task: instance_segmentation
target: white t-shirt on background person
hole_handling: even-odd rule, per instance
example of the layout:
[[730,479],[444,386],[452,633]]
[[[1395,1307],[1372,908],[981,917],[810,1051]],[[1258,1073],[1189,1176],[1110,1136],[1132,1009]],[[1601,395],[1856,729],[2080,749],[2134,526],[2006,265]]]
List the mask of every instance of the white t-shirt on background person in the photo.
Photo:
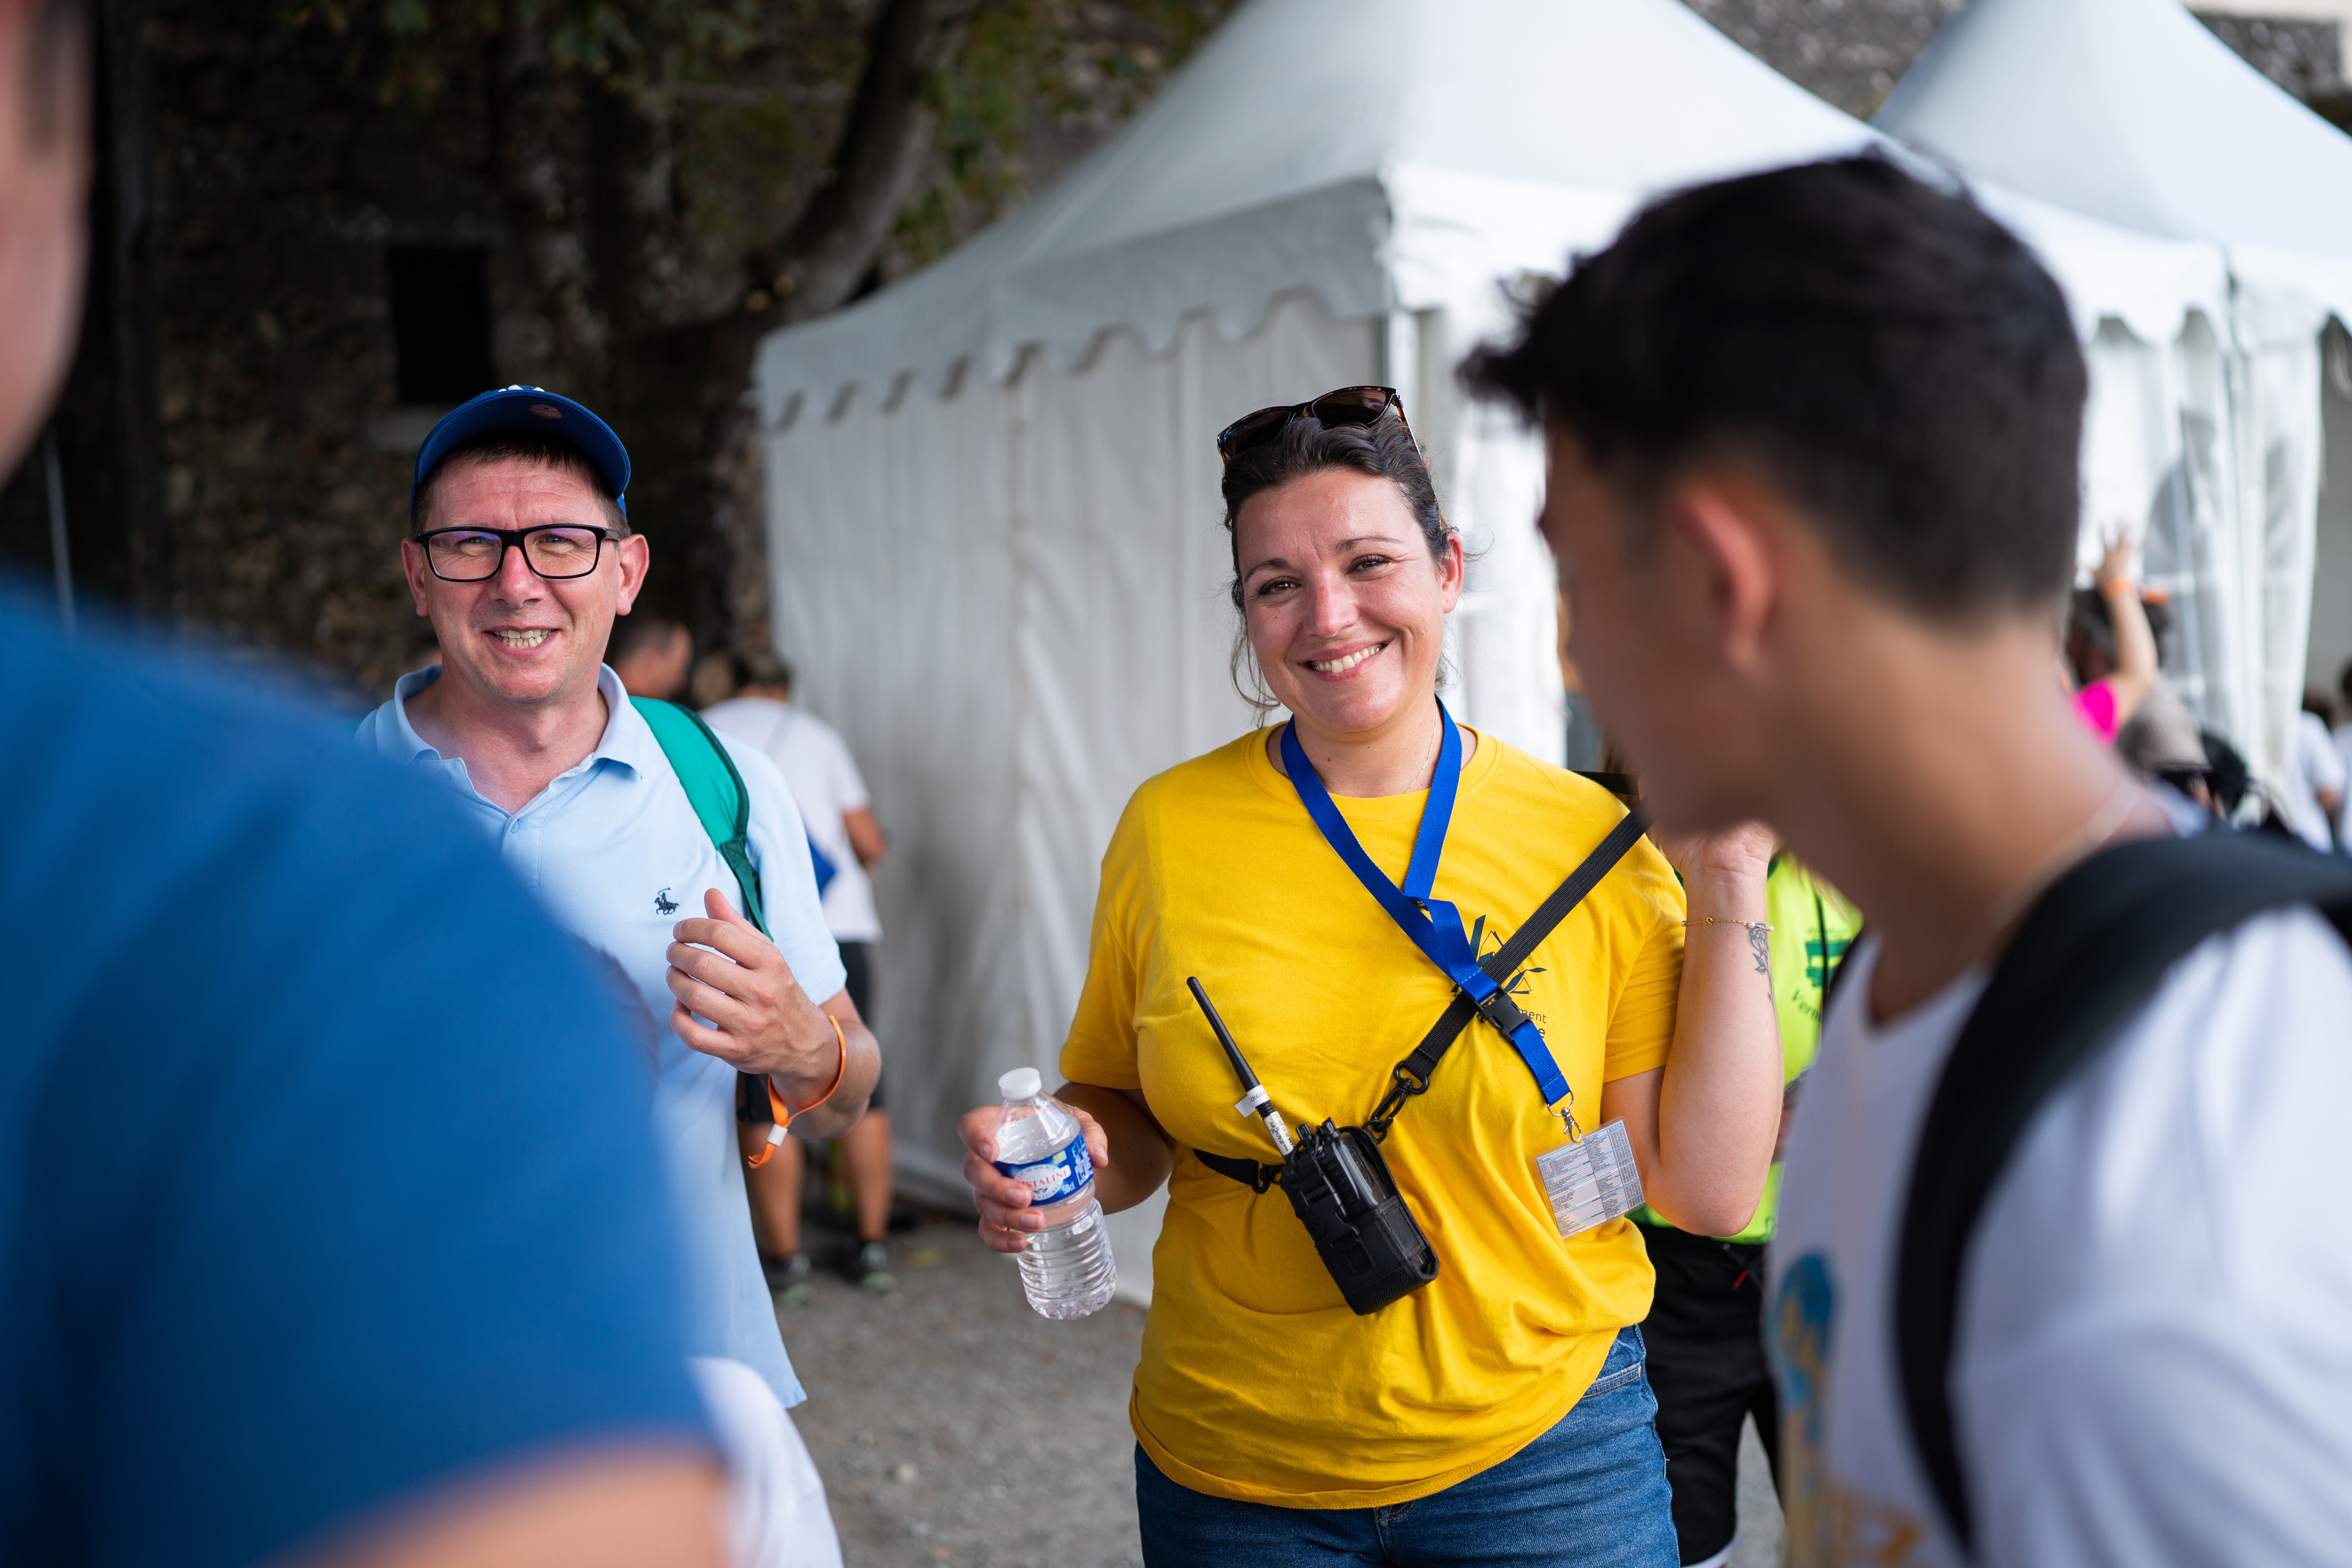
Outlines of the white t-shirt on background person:
[[2286,788],[2289,799],[2282,804],[2290,826],[2305,843],[2324,853],[2332,849],[2331,816],[2316,798],[2321,791],[2345,792],[2347,763],[2323,720],[2306,710],[2298,712]]
[[736,736],[759,747],[776,763],[799,807],[810,838],[832,864],[835,871],[821,898],[832,935],[839,942],[877,942],[882,934],[870,881],[851,846],[844,822],[845,814],[869,806],[870,795],[845,743],[832,726],[792,703],[757,696],[729,699],[702,710],[700,716],[715,730]]
[[788,1415],[766,1383],[743,1363],[719,1358],[690,1357],[688,1365],[713,1423],[729,1470],[727,1513],[733,1568],[843,1568],[843,1558],[818,1470]]
[[1849,960],[1791,1132],[1771,1268],[1768,1332],[1780,1380],[1789,1563],[2101,1568],[2228,1563],[2285,1568],[2352,1562],[2352,1247],[2342,1241],[2344,1194],[2352,1192],[2352,952],[2308,909],[2273,912],[2206,942],[2178,964],[2123,1035],[2039,1111],[1987,1199],[1963,1272],[1951,1368],[1955,1429],[1977,1540],[1969,1560],[1953,1543],[1916,1455],[1900,1392],[1892,1312],[1897,1244],[1917,1132],[1947,1058],[1988,979],[1980,968],[1883,1027],[1866,1016],[1877,947],[1865,938]]
[[[2347,781],[2352,781],[2352,722],[2335,727],[2332,737]],[[2352,787],[2347,787],[2338,816],[2339,837],[2347,848],[2352,848]]]

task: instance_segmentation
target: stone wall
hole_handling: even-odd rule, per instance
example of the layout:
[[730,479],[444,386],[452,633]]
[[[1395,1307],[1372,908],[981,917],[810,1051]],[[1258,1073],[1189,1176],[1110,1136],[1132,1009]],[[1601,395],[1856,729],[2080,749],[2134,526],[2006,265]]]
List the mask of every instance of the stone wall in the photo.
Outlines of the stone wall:
[[447,92],[425,114],[382,103],[349,70],[349,45],[327,34],[266,26],[221,26],[207,5],[159,6],[143,31],[152,79],[151,224],[156,238],[154,371],[162,511],[173,542],[166,615],[225,626],[382,689],[424,637],[395,565],[419,419],[400,405],[385,268],[392,246],[488,247],[501,226],[479,91]]
[[1962,0],[1685,0],[1689,6],[1741,46],[1816,95],[1862,119],[1873,113]]
[[[280,25],[281,6],[260,0],[238,5],[164,2],[110,8],[111,53],[138,59],[141,121],[129,131],[101,114],[102,164],[115,183],[135,184],[126,226],[136,234],[133,258],[95,247],[92,317],[58,428],[77,449],[65,472],[76,575],[99,597],[133,604],[144,618],[289,652],[319,672],[370,690],[383,689],[421,639],[396,566],[416,424],[399,408],[385,263],[394,245],[487,247],[499,228],[479,94],[449,93],[426,114],[386,103],[355,77],[349,41]],[[138,432],[89,406],[105,354],[100,308],[133,293],[142,343],[124,398],[147,422]],[[46,499],[26,472],[0,495],[0,553],[45,570]]]
[[[1946,19],[1960,8],[1963,0],[1685,0],[1685,4],[1752,53],[1818,96],[1863,119],[1874,113]],[[2336,23],[2199,12],[2197,16],[2228,46],[2285,89],[2328,110],[2346,92]]]
[[2341,96],[2347,89],[2342,72],[2341,29],[2337,23],[2300,18],[2274,18],[2199,12],[2199,19],[2234,51],[2284,89],[2307,101]]

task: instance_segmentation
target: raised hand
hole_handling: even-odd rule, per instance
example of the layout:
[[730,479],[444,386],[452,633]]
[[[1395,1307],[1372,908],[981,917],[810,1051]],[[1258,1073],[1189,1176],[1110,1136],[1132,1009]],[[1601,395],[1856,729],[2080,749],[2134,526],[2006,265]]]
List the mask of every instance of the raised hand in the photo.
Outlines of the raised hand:
[[837,1080],[845,1061],[845,1046],[835,1025],[808,995],[774,944],[713,888],[704,893],[708,917],[679,921],[667,953],[667,984],[677,1000],[669,1020],[683,1043],[729,1063],[743,1073],[772,1076],[789,1106],[815,1102]]

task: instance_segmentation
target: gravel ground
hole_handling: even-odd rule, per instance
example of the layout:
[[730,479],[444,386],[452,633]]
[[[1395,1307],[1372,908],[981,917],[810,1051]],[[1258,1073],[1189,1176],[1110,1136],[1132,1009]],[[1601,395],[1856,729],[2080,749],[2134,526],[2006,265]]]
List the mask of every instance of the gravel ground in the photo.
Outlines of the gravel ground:
[[[1027,1309],[1013,1262],[986,1251],[967,1222],[935,1220],[893,1241],[900,1292],[871,1298],[835,1277],[820,1275],[814,1303],[781,1313],[785,1340],[811,1398],[793,1415],[824,1478],[848,1568],[935,1568],[935,1564],[1100,1568],[1139,1563],[1126,1405],[1144,1315],[1121,1303],[1075,1323],[1050,1323]],[[1740,1543],[1732,1568],[1767,1568],[1780,1562],[1780,1519],[1752,1431],[1742,1453]]]
[[1768,1464],[1752,1420],[1743,1431],[1738,1479],[1738,1533],[1728,1568],[1777,1568],[1784,1560],[1784,1534],[1782,1516]]
[[786,1343],[810,1399],[792,1414],[824,1479],[848,1568],[932,1568],[938,1564],[1097,1568],[1139,1563],[1127,1400],[1144,1322],[1141,1309],[1118,1303],[1077,1322],[1051,1323],[1027,1308],[1013,1261],[987,1251],[968,1222],[933,1221],[893,1242],[899,1293],[873,1298],[836,1278],[818,1277],[815,1301],[780,1315]]

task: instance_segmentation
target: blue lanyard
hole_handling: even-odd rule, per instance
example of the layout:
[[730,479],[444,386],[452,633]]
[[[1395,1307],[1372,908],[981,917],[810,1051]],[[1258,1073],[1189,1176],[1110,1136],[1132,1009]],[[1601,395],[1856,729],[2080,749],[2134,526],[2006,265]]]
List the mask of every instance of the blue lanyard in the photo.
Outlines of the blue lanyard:
[[1294,723],[1285,725],[1280,743],[1286,771],[1300,800],[1328,842],[1410,940],[1464,992],[1485,1017],[1508,1038],[1536,1079],[1549,1107],[1569,1096],[1570,1089],[1537,1026],[1479,963],[1454,904],[1429,897],[1458,791],[1462,747],[1458,729],[1440,700],[1444,739],[1402,887],[1391,883],[1364,851],[1297,741]]

